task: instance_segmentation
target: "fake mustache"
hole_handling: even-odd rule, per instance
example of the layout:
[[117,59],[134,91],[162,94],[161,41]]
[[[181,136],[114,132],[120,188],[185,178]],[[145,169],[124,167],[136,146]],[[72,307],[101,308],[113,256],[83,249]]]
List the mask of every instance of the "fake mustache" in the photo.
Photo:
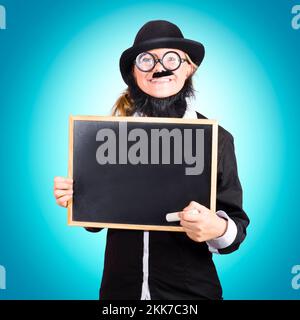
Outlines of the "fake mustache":
[[173,72],[169,70],[165,70],[163,71],[154,73],[152,77],[153,78],[159,78],[161,77],[173,75]]

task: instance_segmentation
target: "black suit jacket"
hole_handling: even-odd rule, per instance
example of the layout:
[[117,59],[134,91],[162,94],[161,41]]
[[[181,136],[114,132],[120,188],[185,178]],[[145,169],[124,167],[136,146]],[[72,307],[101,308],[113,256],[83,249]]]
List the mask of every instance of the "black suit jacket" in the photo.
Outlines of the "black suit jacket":
[[[159,299],[222,299],[222,289],[211,254],[208,249],[206,242],[200,243],[191,240],[184,232],[149,231],[149,276],[148,281],[152,300]],[[133,230],[108,229],[103,276],[100,291],[100,299],[140,299],[143,279],[143,231]],[[246,235],[246,229],[249,223],[249,219],[242,207],[242,190],[238,175],[233,136],[219,125],[218,138],[217,200],[216,206],[217,210],[224,210],[232,220],[236,223],[238,232],[234,242],[226,248],[218,250],[220,254],[228,254],[238,249]],[[102,229],[86,228],[89,232],[96,232]],[[197,118],[202,119],[207,118],[197,112]]]

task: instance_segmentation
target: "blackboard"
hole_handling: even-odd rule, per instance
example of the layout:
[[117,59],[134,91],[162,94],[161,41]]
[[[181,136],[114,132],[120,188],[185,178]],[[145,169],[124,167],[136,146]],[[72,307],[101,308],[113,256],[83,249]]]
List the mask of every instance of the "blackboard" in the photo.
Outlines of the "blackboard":
[[79,116],[70,116],[69,127],[69,177],[73,178],[73,198],[68,204],[68,224],[78,226],[145,230],[184,231],[178,222],[166,222],[166,213],[180,211],[193,200],[201,203],[215,212],[216,200],[216,186],[218,126],[216,120],[200,119],[141,117],[80,116]]

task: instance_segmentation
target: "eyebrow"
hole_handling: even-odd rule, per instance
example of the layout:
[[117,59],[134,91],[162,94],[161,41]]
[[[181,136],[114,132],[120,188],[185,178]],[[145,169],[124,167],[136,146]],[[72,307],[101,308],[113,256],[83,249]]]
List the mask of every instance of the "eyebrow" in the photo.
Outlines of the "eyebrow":
[[[151,54],[153,54],[157,59],[158,57],[159,56],[155,53],[151,52]],[[163,54],[162,55],[163,57]]]

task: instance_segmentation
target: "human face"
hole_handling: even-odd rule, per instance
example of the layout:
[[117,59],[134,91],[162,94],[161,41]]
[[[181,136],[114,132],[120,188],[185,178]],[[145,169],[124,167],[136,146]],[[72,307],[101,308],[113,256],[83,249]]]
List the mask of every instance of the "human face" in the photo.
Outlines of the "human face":
[[[138,86],[142,91],[151,96],[159,98],[163,98],[171,96],[177,94],[183,87],[186,79],[188,78],[192,71],[192,66],[187,62],[183,62],[177,70],[172,71],[172,75],[157,78],[153,78],[153,73],[159,73],[165,70],[161,63],[157,62],[153,70],[148,72],[144,72],[140,70],[134,64],[133,74]],[[178,53],[181,58],[185,59],[185,53],[182,51],[177,49],[164,48],[160,48],[146,51],[151,53],[158,58],[162,58],[164,54],[168,51],[174,51]]]

